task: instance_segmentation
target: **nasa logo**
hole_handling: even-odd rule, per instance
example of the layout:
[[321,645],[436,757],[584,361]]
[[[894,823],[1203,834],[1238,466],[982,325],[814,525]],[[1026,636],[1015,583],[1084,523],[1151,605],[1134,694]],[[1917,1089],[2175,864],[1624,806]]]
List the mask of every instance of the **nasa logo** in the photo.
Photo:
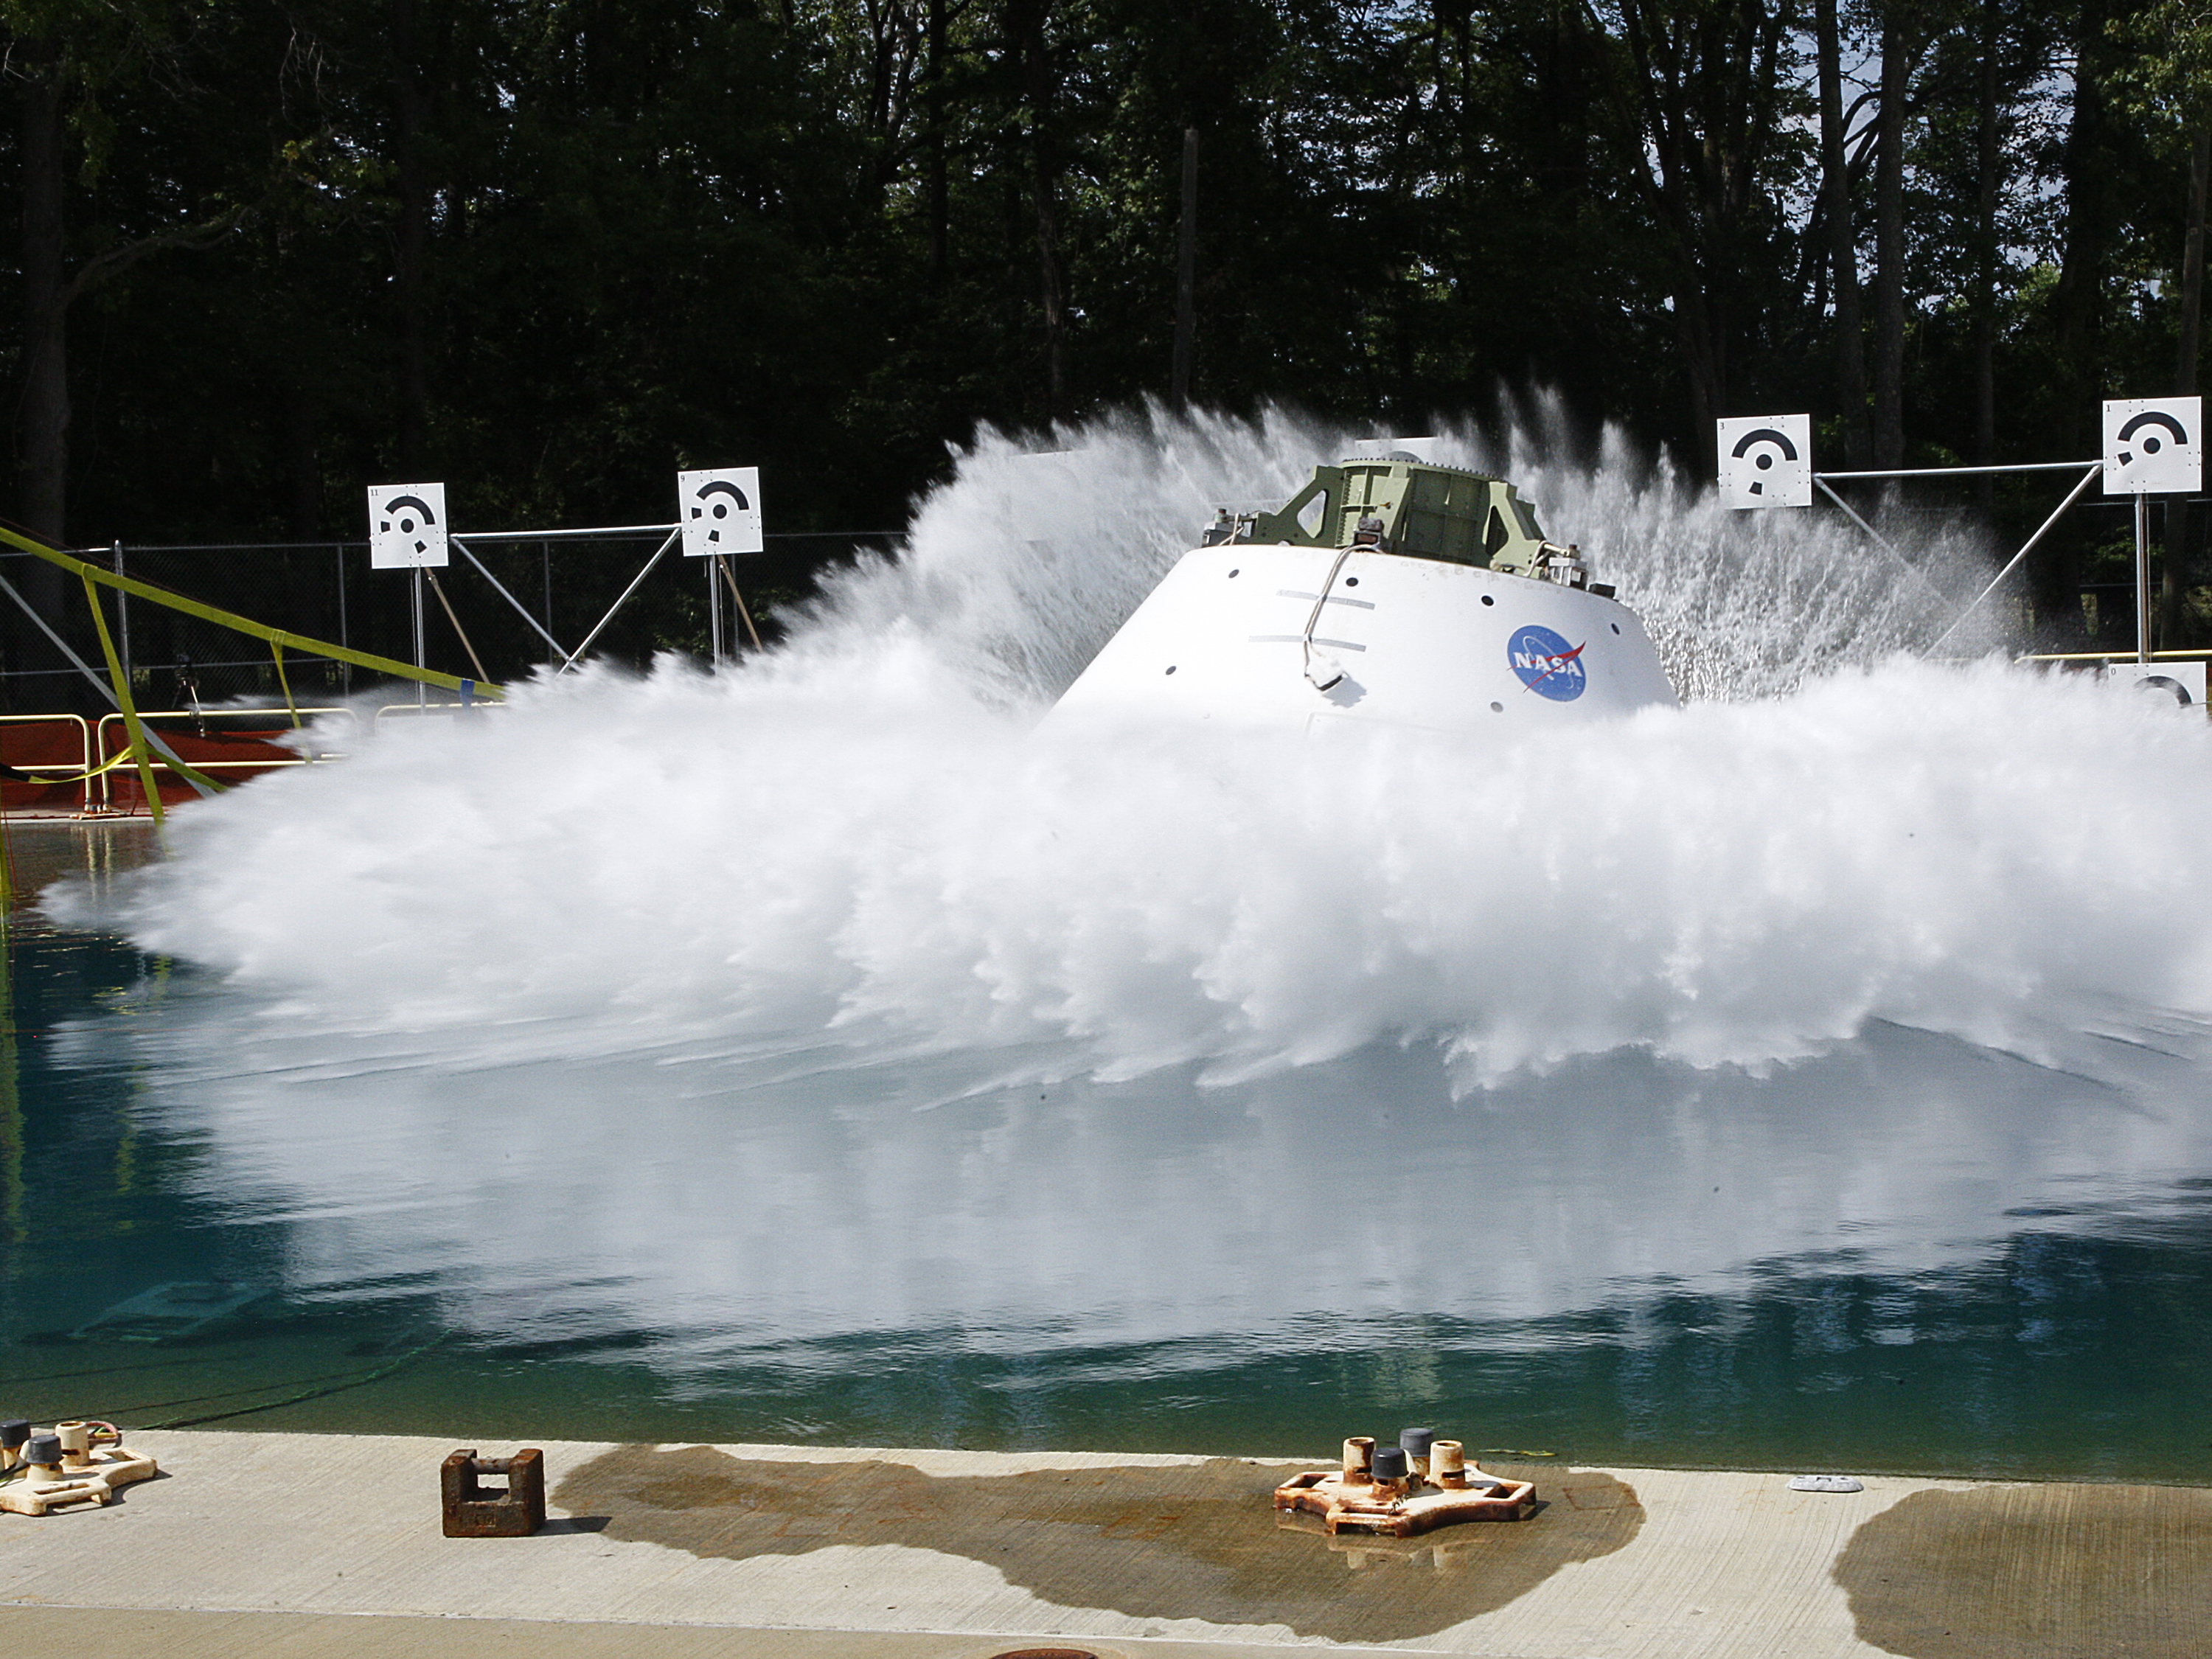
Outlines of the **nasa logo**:
[[1562,635],[1541,625],[1528,624],[1515,630],[1509,641],[1508,656],[1510,667],[1527,690],[1552,701],[1568,702],[1581,696],[1589,682],[1580,659],[1586,646],[1571,646]]

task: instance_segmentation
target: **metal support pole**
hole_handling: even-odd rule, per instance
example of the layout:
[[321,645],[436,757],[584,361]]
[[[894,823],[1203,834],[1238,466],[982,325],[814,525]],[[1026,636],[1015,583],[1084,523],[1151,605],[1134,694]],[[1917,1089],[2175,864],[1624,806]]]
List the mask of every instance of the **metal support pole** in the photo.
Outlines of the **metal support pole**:
[[2151,661],[2151,609],[2148,548],[2148,496],[2140,492],[2136,495],[2134,502],[2136,656],[2137,663],[2147,664]]
[[[415,665],[420,670],[427,668],[422,569],[418,567],[411,572],[412,623]],[[427,708],[427,687],[419,679],[416,683],[418,708]]]
[[641,538],[680,529],[677,523],[580,527],[566,529],[500,532],[468,531],[468,538],[476,542],[546,543],[567,540],[601,541],[628,537]]
[[637,590],[661,559],[680,538],[682,531],[678,528],[672,530],[628,586],[576,649],[562,665],[559,672],[565,673],[570,671]]
[[[448,544],[458,548],[494,588],[561,658],[565,658],[568,653],[556,640],[483,562],[459,536],[451,536]],[[548,612],[550,617],[550,587]]]
[[164,826],[164,808],[153,773],[148,735],[140,719],[114,643],[106,625],[100,595],[88,573],[82,578],[86,593],[108,669],[115,702],[124,718],[128,749],[136,764],[152,821],[158,830]]
[[1866,535],[1886,551],[1903,562],[1903,556],[1896,547],[1881,534],[1841,496],[1830,487],[1826,475],[1815,475],[1814,481],[1816,486]]
[[[118,624],[118,647],[126,681],[131,678],[134,668],[130,626],[129,596],[118,590],[117,596],[117,607]],[[117,575],[125,574],[125,558],[122,544],[118,540],[112,546],[112,567]]]
[[1991,581],[1927,649],[1929,654],[1941,647],[2014,571],[2081,495],[2103,475],[2102,459],[2085,465],[2084,475],[2073,489]]
[[[729,555],[711,555],[711,562],[720,568],[723,579],[726,583],[738,614],[753,648],[757,651],[762,648],[762,642],[750,612],[735,582],[731,568]],[[732,634],[732,654],[735,654],[734,629]]]
[[[339,643],[350,649],[347,598],[345,549],[342,544],[333,549],[337,564],[337,588]],[[351,663],[341,663],[342,695],[350,696]]]
[[479,682],[488,682],[489,678],[463,627],[434,569],[425,571],[430,586],[464,647]]
[[1825,476],[1814,475],[1814,483],[1863,532],[1911,574],[1919,579],[1924,587],[1939,600],[1948,600],[1926,573],[1917,567],[1892,543],[1881,535],[1827,483]]
[[1962,477],[2072,470],[2087,466],[2103,467],[2102,459],[2093,461],[2061,462],[1833,471],[1824,471],[1815,476],[1832,480],[1860,480],[1932,477]]
[[711,557],[705,571],[708,600],[708,640],[710,661],[719,666],[723,660],[722,637],[722,618],[720,586]]

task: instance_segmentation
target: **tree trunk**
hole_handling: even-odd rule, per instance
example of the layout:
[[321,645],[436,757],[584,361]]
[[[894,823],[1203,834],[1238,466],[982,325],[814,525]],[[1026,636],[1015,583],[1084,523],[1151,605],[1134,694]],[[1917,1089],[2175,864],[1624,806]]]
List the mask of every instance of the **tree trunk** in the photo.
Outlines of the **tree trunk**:
[[63,544],[66,521],[67,433],[70,418],[66,352],[67,283],[64,265],[64,196],[65,186],[62,98],[56,52],[44,43],[33,48],[31,71],[21,84],[21,159],[22,179],[23,375],[19,430],[21,520],[33,534],[55,545]]
[[1720,308],[1710,304],[1696,269],[1686,260],[1682,278],[1674,284],[1673,309],[1676,337],[1687,377],[1692,416],[1699,457],[1711,477],[1717,474],[1717,419],[1728,411],[1727,371],[1721,342],[1717,337],[1713,313]]
[[[1995,449],[1995,362],[1997,242],[1996,214],[2001,180],[1997,57],[2002,38],[2001,0],[1984,0],[1977,118],[1978,184],[1976,245],[1977,290],[1974,308],[1974,392],[1976,413],[1976,465],[1993,465]],[[1984,476],[1978,490],[1984,514],[1993,508],[1993,480]]]
[[941,293],[946,280],[949,258],[949,189],[945,127],[943,73],[945,50],[945,0],[928,0],[927,16],[927,47],[925,93],[927,133],[926,154],[927,186],[927,270],[932,292]]
[[1642,133],[1635,182],[1670,231],[1674,330],[1686,373],[1696,453],[1714,459],[1714,422],[1727,411],[1734,388],[1731,358],[1736,343],[1752,334],[1742,320],[1759,317],[1756,299],[1739,307],[1741,272],[1771,252],[1757,226],[1761,161],[1773,138],[1779,68],[1794,8],[1768,9],[1765,0],[1741,0],[1722,17],[1666,7],[1656,0],[1633,0],[1619,11],[1628,53],[1607,90],[1624,122]]
[[[2209,176],[2212,176],[2212,130],[2197,133],[2191,143],[2187,223],[2180,290],[2179,340],[2176,387],[2179,396],[2196,393],[2201,339],[2201,307]],[[2165,507],[2165,540],[2158,621],[2159,641],[2166,648],[2180,648],[2191,511],[2186,498],[2167,498]]]
[[392,16],[395,77],[395,157],[400,201],[396,272],[399,311],[398,464],[411,482],[426,461],[428,391],[426,301],[429,191],[422,149],[427,106],[418,73],[416,0],[393,0]]
[[309,386],[296,380],[283,386],[279,410],[283,422],[282,453],[286,489],[288,527],[290,534],[301,541],[313,540],[323,533],[323,486],[318,444],[318,421],[315,393]]
[[[2099,431],[2105,272],[2111,235],[2105,109],[2097,72],[2104,62],[2106,0],[2083,0],[2076,21],[2077,70],[2073,78],[2071,111],[2060,160],[2064,215],[2060,268],[2052,304],[2060,410],[2070,429],[2086,435]],[[2078,635],[2081,626],[2076,538],[2054,536],[2047,538],[2031,562],[2030,574],[2039,618],[2057,626],[2056,640]]]
[[1066,408],[1066,324],[1064,288],[1058,240],[1057,210],[1057,159],[1052,139],[1053,80],[1047,41],[1047,23],[1050,0],[1021,0],[1014,9],[1029,110],[1036,235],[1044,337],[1046,384],[1044,417],[1048,423],[1060,418]]
[[1907,64],[1902,27],[1893,3],[1883,18],[1881,40],[1881,84],[1875,159],[1876,265],[1875,280],[1874,458],[1876,468],[1891,469],[1902,466],[1904,450],[1902,398],[1905,332],[1903,175]]
[[1840,40],[1835,0],[1816,0],[1815,9],[1824,188],[1831,246],[1830,259],[1834,290],[1838,398],[1846,467],[1861,471],[1871,464],[1867,416],[1867,386],[1856,240],[1850,199],[1847,144],[1841,91]]
[[[21,83],[19,136],[23,205],[21,262],[23,308],[22,366],[18,416],[19,513],[24,528],[48,544],[64,546],[66,531],[69,398],[66,325],[69,294],[65,267],[64,202],[66,182],[59,52],[49,42],[26,41],[22,52],[27,73]],[[11,707],[47,711],[75,705],[74,681],[51,677],[66,666],[45,635],[26,617],[13,613],[7,617],[7,634],[15,643],[8,667],[40,673],[41,678],[15,683],[9,699]],[[26,600],[52,627],[62,627],[65,600],[63,571],[42,561],[24,561],[16,579]]]

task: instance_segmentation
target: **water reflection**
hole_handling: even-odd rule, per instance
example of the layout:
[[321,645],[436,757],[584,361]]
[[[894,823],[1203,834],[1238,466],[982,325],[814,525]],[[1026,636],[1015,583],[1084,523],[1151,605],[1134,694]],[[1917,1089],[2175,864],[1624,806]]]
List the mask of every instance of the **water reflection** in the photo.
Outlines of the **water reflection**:
[[[375,1368],[441,1331],[439,1351],[316,1421],[406,1420],[487,1390],[512,1419],[594,1433],[646,1409],[694,1434],[893,1443],[1115,1444],[1296,1452],[1342,1432],[1349,1410],[1476,1419],[1475,1442],[1654,1461],[2179,1472],[2203,1458],[2168,1367],[2211,1256],[2212,1133],[2184,1030],[2102,1048],[2101,1076],[2057,1069],[1893,1027],[1762,1079],[1618,1055],[1457,1101],[1433,1052],[1371,1048],[1339,1063],[1224,1087],[1160,1075],[1127,1085],[1008,1080],[1053,1055],[866,1066],[676,1049],[597,1063],[463,1065],[254,1022],[235,994],[175,984],[64,1032],[64,1068],[134,1087],[128,1118],[172,1154],[166,1202],[189,1209],[191,1259],[271,1283],[293,1323],[238,1339],[283,1367]],[[112,1295],[185,1270],[147,1263],[100,1279]],[[339,1320],[352,1360],[317,1348],[316,1320]]]
[[[1310,1455],[1349,1429],[1443,1419],[1474,1443],[1606,1460],[2120,1474],[2190,1480],[2212,1475],[2192,1380],[2212,1358],[2197,1312],[2212,1285],[2212,1152],[2198,1030],[2182,1022],[2076,1038],[2063,1066],[1890,1026],[1764,1078],[1616,1054],[1459,1099],[1434,1050],[1374,1047],[1334,1063],[1218,1087],[1173,1073],[1121,1085],[1059,1081],[1067,1056],[1042,1050],[922,1060],[677,1046],[588,1063],[532,1061],[527,1027],[467,1044],[323,1029],[106,939],[32,928],[14,942],[21,1121],[11,1130],[2,1385],[13,1410],[301,1426],[891,1443],[1097,1445]],[[264,1293],[225,1327],[155,1344],[124,1340],[101,1315],[158,1285],[216,1281]]]
[[2031,1219],[2040,1234],[2139,1226],[2195,1200],[2175,1180],[2212,1170],[2212,1128],[2187,1054],[2117,1048],[2126,1073],[2095,1079],[1892,1027],[1764,1079],[1616,1055],[1457,1101],[1433,1051],[1371,1048],[1337,1063],[1218,1088],[1172,1074],[1128,1084],[992,1082],[970,1060],[811,1069],[696,1052],[455,1071],[425,1055],[380,1062],[332,1036],[239,1037],[233,1006],[134,1024],[144,1120],[203,1147],[194,1192],[222,1212],[283,1221],[290,1282],[321,1291],[398,1279],[437,1285],[459,1324],[504,1335],[652,1329],[659,1361],[679,1368],[885,1331],[955,1330],[963,1348],[1018,1352],[1190,1341],[1259,1346],[1417,1315],[1538,1333],[1557,1316],[1660,1296],[1738,1296],[1781,1267],[1896,1277],[1985,1262]]

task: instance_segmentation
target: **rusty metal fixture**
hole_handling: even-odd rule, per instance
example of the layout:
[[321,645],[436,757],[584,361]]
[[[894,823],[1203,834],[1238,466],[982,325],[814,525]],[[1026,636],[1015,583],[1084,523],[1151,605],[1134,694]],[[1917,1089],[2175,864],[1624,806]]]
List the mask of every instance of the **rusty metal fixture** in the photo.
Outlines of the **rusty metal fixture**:
[[[448,1537],[519,1537],[530,1535],[544,1524],[546,1516],[543,1452],[537,1448],[525,1448],[508,1458],[480,1458],[474,1448],[455,1450],[441,1467],[443,1534]],[[505,1476],[506,1489],[483,1487],[481,1476]]]
[[1466,1464],[1462,1442],[1436,1439],[1432,1429],[1405,1431],[1399,1446],[1376,1450],[1372,1438],[1359,1436],[1346,1440],[1339,1470],[1302,1473],[1274,1489],[1275,1509],[1321,1516],[1329,1534],[1349,1532],[1406,1538],[1462,1522],[1520,1520],[1533,1513],[1536,1506],[1534,1483],[1498,1479]]
[[1437,1438],[1435,1430],[1426,1427],[1410,1427],[1401,1431],[1399,1439],[1400,1447],[1408,1457],[1413,1474],[1424,1481],[1431,1479],[1432,1449]]
[[84,1420],[64,1420],[56,1424],[55,1433],[59,1443],[64,1468],[72,1471],[82,1469],[90,1464],[92,1443],[94,1432],[94,1425]]
[[1441,1488],[1448,1490],[1465,1490],[1469,1483],[1462,1442],[1451,1440],[1436,1440],[1432,1443],[1430,1459],[1431,1480]]
[[34,1431],[19,1419],[0,1425],[0,1468],[6,1472],[6,1485],[0,1485],[0,1510],[36,1516],[81,1504],[106,1505],[121,1486],[153,1478],[159,1471],[155,1459],[130,1452],[122,1444],[120,1431],[108,1422],[67,1420],[46,1431]]

